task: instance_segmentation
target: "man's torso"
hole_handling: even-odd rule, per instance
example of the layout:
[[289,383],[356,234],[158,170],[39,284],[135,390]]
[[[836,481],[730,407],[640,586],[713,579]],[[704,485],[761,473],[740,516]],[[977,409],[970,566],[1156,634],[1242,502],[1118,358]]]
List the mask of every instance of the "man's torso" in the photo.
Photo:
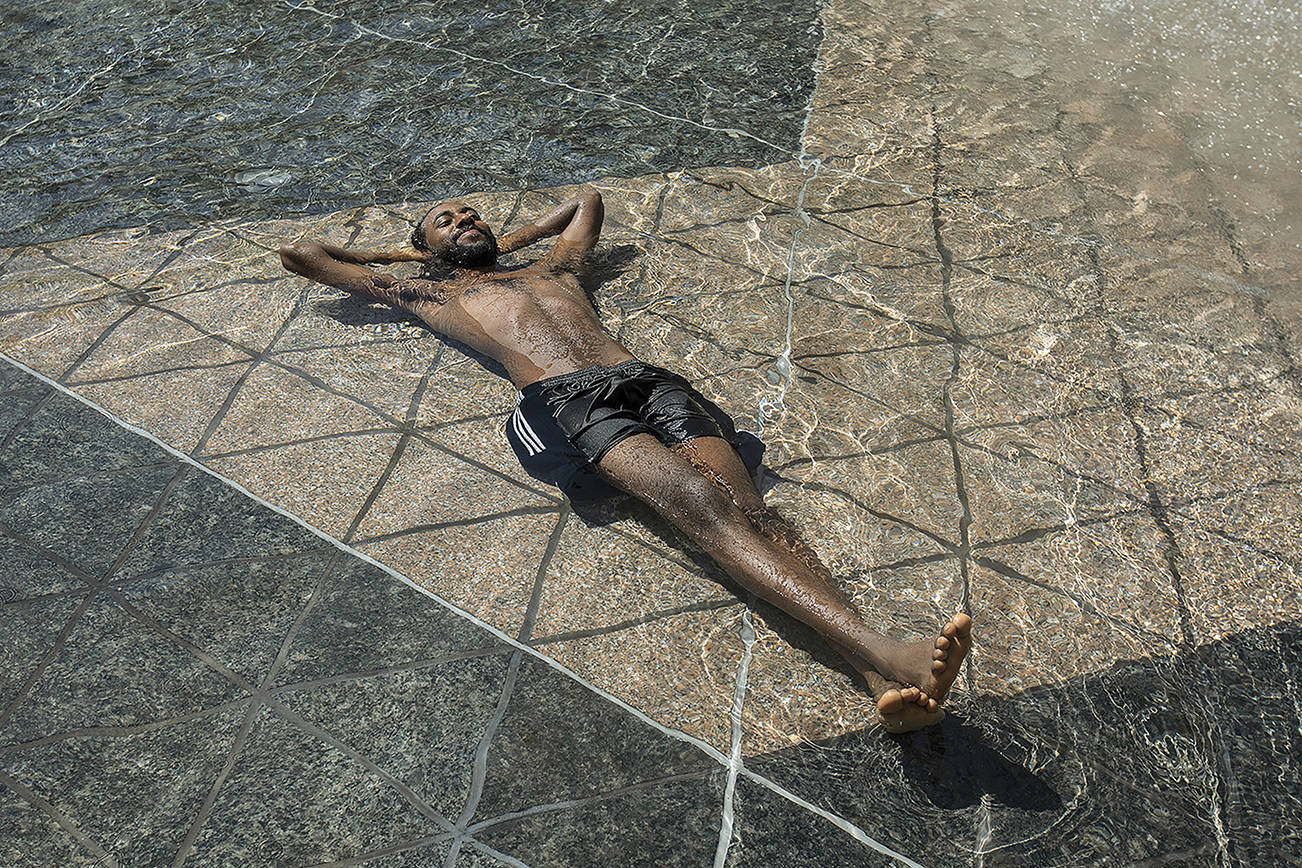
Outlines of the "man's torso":
[[430,307],[424,318],[433,329],[465,344],[502,364],[518,389],[541,379],[565,374],[594,365],[614,365],[634,357],[606,332],[573,273],[548,270],[535,265],[521,270],[460,278],[449,283],[447,301]]

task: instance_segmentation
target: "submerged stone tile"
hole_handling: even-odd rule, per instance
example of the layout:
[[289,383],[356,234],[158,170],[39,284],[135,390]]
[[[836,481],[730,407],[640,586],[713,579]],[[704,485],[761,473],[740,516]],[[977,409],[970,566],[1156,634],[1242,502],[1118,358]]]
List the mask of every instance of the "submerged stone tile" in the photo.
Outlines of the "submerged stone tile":
[[518,634],[523,624],[547,542],[557,520],[552,507],[540,507],[539,511],[482,520],[458,520],[450,525],[405,533],[391,538],[359,539],[356,548],[397,570],[450,603],[512,635]]
[[89,727],[125,727],[154,723],[243,697],[245,692],[212,670],[183,647],[131,617],[110,596],[102,594],[91,601],[69,633],[65,643],[32,686],[27,696],[16,705],[0,736],[7,745]]
[[189,453],[197,447],[234,387],[249,369],[246,362],[236,362],[218,367],[169,371],[132,378],[121,382],[84,384],[76,386],[78,392],[124,421],[146,430],[174,448]]
[[[188,827],[220,772],[247,709],[238,707],[173,723],[165,727],[106,734],[88,734],[35,747],[4,757],[5,770],[58,810],[120,864],[157,864],[169,862],[180,848]],[[43,858],[52,858],[57,851],[44,842],[38,851]]]
[[470,790],[475,750],[497,704],[510,655],[498,654],[434,665],[282,689],[276,695],[278,701],[381,766],[445,817],[456,818]]
[[313,526],[338,538],[344,537],[388,464],[400,435],[385,433],[364,433],[352,436],[341,434],[319,438],[302,437],[285,445],[224,454],[205,459],[206,465],[260,497],[287,511]]
[[200,457],[209,467],[327,532],[343,535],[388,463],[399,438],[390,422],[355,402],[318,389],[300,377],[265,363],[254,370],[245,382]]
[[214,339],[176,317],[142,305],[132,316],[114,329],[79,366],[68,384],[74,388],[88,382],[127,381],[151,374],[182,369],[212,368],[251,360],[249,354],[224,342]]
[[37,868],[53,861],[58,864],[72,866],[93,866],[97,856],[89,851],[55,820],[5,787],[0,792],[0,820],[7,830],[14,830],[0,841],[0,859],[15,868]]
[[[1159,529],[1147,510],[1105,521],[1083,521],[1056,531],[1037,533],[1033,539],[1014,539],[1011,544],[982,546],[972,553],[981,566],[1023,576],[1030,582],[1066,593],[1090,615],[1108,617],[1117,626],[1130,625],[1135,653],[1172,654],[1181,640],[1181,607],[1164,553]],[[1022,628],[1028,635],[1033,623]]]
[[0,454],[0,485],[9,487],[51,484],[60,479],[71,479],[146,467],[172,461],[173,457],[155,444],[123,429],[96,410],[67,395],[56,392],[41,402],[28,405],[23,421],[10,431]]
[[[18,696],[23,687],[53,646],[68,619],[82,602],[83,596],[78,594],[49,600],[34,600],[7,602],[0,608],[0,653],[5,664],[0,671],[0,708],[7,708]],[[13,561],[5,560],[6,568]]]
[[953,367],[952,349],[920,334],[849,316],[826,319],[817,333],[810,327],[823,306],[800,304],[796,308],[803,325],[793,337],[793,374],[782,400],[790,412],[790,421],[784,416],[782,428],[815,425],[850,431],[864,445],[912,440],[944,432],[943,389]]
[[740,776],[737,781],[733,804],[735,813],[732,839],[725,864],[731,868],[747,868],[780,864],[801,868],[883,868],[899,864],[895,859],[860,842],[827,820],[788,800],[745,776]]
[[[941,542],[900,521],[889,518],[889,505],[877,515],[837,490],[829,490],[813,482],[798,486],[780,484],[767,494],[766,502],[819,557],[824,564],[840,581],[857,581],[866,577],[871,571],[899,564],[933,560],[950,552],[949,548]],[[849,474],[855,472],[856,465],[847,461]]]
[[[968,670],[976,691],[983,694],[1006,695],[1033,687],[1106,669],[1117,661],[1167,656],[1175,652],[1181,634],[1158,630],[1175,620],[1161,611],[1160,603],[1154,602],[1146,612],[1128,613],[1125,619],[1114,617],[1077,587],[1042,586],[1020,579],[1012,579],[979,564],[970,568],[971,610],[976,632]],[[1160,576],[1152,572],[1135,584],[1146,596],[1161,594],[1170,600],[1169,587],[1153,587]]]
[[703,604],[732,598],[718,583],[727,577],[668,524],[646,509],[623,503],[616,513],[617,521],[593,527],[574,517],[567,522],[548,564],[533,631],[536,640],[576,631],[598,630],[637,621],[676,608]]
[[979,546],[1051,528],[1142,510],[1149,499],[1133,449],[1133,427],[1117,412],[1102,412],[1028,425],[993,428],[966,435],[958,451],[971,520],[968,537]]
[[[414,415],[417,427],[432,434],[447,426],[459,427],[473,423],[484,430],[501,429],[506,419],[514,409],[515,389],[506,378],[485,368],[478,360],[449,345],[444,347],[439,363],[430,373],[427,385]],[[495,452],[510,448],[504,439],[496,445]],[[460,444],[453,442],[450,446],[460,449]]]
[[45,548],[85,571],[98,575],[111,566],[168,484],[177,474],[177,468],[169,464],[142,468],[138,474],[89,477],[32,486],[0,498],[0,521],[14,534]]
[[219,561],[285,555],[331,547],[329,543],[292,520],[261,505],[207,473],[192,470],[169,494],[145,533],[124,561],[115,577],[125,579],[144,574]]
[[[340,345],[330,343],[333,332],[316,327],[315,323],[304,322],[303,329],[317,341],[325,339],[326,346],[320,349],[278,350],[276,360],[326,384],[328,388],[356,397],[384,414],[401,419],[405,417],[424,374],[428,371],[437,349],[437,341],[430,339],[419,341],[404,340],[400,345],[363,343],[364,338],[373,338],[375,333],[355,327],[349,328],[348,343]],[[374,309],[380,323],[392,320],[388,308],[367,308],[358,319],[367,324],[367,314]]]
[[[800,480],[806,487],[823,489],[838,494],[845,503],[863,509],[872,508],[928,536],[950,541],[956,537],[963,506],[953,490],[954,469],[948,443],[927,440],[920,443],[905,443],[890,451],[840,461],[826,470],[832,476],[825,481],[817,477]],[[810,473],[819,471],[821,465],[810,465]]]
[[631,866],[658,866],[668,864],[708,864],[717,844],[723,785],[721,772],[711,776],[668,782],[559,810],[532,815],[475,830],[475,838],[499,852],[533,865],[621,864]]
[[[1302,616],[1302,568],[1291,551],[1275,552],[1238,533],[1222,530],[1215,521],[1197,521],[1180,514],[1171,516],[1176,568],[1188,605],[1192,633],[1196,640],[1228,638],[1257,626],[1298,621]],[[1295,514],[1280,516],[1277,512],[1273,519],[1281,524],[1295,520]],[[1297,498],[1295,494],[1281,498],[1285,507]],[[1249,521],[1256,524],[1261,519],[1254,516]],[[1257,494],[1250,499],[1266,501]]]
[[343,555],[314,595],[313,605],[299,625],[275,684],[283,685],[349,673],[360,673],[439,657],[453,653],[497,646],[498,639],[378,568]]
[[314,587],[330,561],[330,555],[314,555],[294,559],[200,567],[179,567],[146,576],[122,586],[120,593],[136,609],[171,632],[201,648],[219,662],[255,685],[268,673],[290,629],[309,600]]
[[1282,384],[1224,389],[1218,392],[1187,395],[1152,402],[1140,418],[1151,477],[1166,499],[1179,503],[1213,500],[1240,493],[1247,488],[1302,479],[1302,460],[1296,448],[1302,428],[1302,401]]
[[[493,818],[535,806],[588,798],[668,776],[702,773],[717,767],[714,761],[692,744],[669,737],[528,654],[522,660],[507,710],[489,749],[483,793],[475,812],[475,819]],[[494,836],[484,838],[492,846]]]
[[930,83],[929,10],[920,4],[893,5],[889,11],[875,3],[844,0],[824,6],[823,14],[826,37],[820,49],[819,64],[822,72],[811,103],[803,144],[808,153],[822,157],[872,153],[894,138],[910,144],[930,139],[928,112]]
[[537,643],[536,648],[590,684],[622,700],[664,725],[703,740],[725,754],[729,751],[732,727],[730,717],[735,680],[743,649],[739,633],[741,603],[716,611],[692,612],[667,616],[621,630],[587,637]]
[[0,603],[6,604],[41,596],[57,594],[86,587],[85,583],[62,567],[11,537],[0,537],[0,564],[4,572],[0,576]]
[[[354,857],[359,860],[355,864],[363,865],[367,868],[421,868],[428,865],[443,865],[449,848],[452,834],[448,834],[435,839],[435,843],[426,843],[424,839],[412,846],[403,847],[399,851],[369,859],[364,856]],[[491,864],[496,861],[486,856],[482,856],[483,864]]]
[[361,403],[358,396],[332,394],[298,373],[272,364],[265,363],[253,369],[240,389],[218,428],[206,445],[205,455],[220,454],[321,436],[325,434],[351,433],[388,428],[392,423]]
[[[470,424],[410,438],[385,485],[359,528],[359,536],[363,539],[426,526],[450,523],[527,508],[547,508],[556,504],[560,492],[531,479],[510,458],[510,447],[496,420],[491,423]],[[470,461],[458,457],[462,448],[475,442],[469,438],[477,438],[494,453],[492,460],[512,472],[503,471],[467,456]]]
[[308,864],[346,859],[366,851],[443,832],[447,827],[410,802],[389,782],[340,749],[301,730],[264,707],[259,710],[231,772],[224,783],[186,861],[198,865],[219,865],[240,862]]

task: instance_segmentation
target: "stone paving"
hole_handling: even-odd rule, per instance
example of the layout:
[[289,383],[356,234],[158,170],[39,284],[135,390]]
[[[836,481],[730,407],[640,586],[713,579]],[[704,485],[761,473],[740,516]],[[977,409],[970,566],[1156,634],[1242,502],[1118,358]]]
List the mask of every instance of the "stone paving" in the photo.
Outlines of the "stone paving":
[[[772,162],[601,177],[608,214],[594,292],[606,326],[637,355],[678,369],[766,443],[766,498],[799,528],[878,627],[905,636],[924,636],[946,612],[970,611],[979,636],[942,727],[902,739],[882,736],[862,688],[809,631],[762,605],[752,608],[674,531],[631,503],[583,513],[517,467],[501,427],[515,393],[490,367],[396,313],[358,303],[284,273],[274,248],[299,237],[370,246],[402,243],[425,203],[375,204],[278,221],[234,216],[163,233],[124,228],[12,248],[0,256],[0,349],[498,631],[489,634],[372,566],[270,515],[176,458],[142,446],[63,396],[68,420],[41,423],[40,388],[11,373],[3,492],[10,575],[41,577],[6,594],[5,779],[8,810],[48,829],[49,846],[134,864],[217,862],[428,864],[646,864],[873,864],[1283,863],[1300,857],[1298,626],[1302,616],[1302,381],[1298,245],[1284,230],[1291,181],[1244,211],[1258,181],[1217,172],[1187,133],[1200,119],[1137,111],[1104,83],[1055,80],[1036,51],[979,8],[838,1],[824,7],[815,81],[795,148],[771,144]],[[145,822],[129,806],[99,811],[91,766],[116,736],[141,734],[193,764]],[[573,186],[497,187],[469,195],[496,228],[511,229],[571,194]],[[237,503],[249,542],[168,522],[167,503],[205,515],[213,501]],[[145,654],[172,687],[166,699],[114,681],[112,655]],[[86,456],[28,445],[44,423],[71,441],[125,443]],[[74,639],[82,630],[115,650],[92,665]],[[187,609],[168,581],[194,583],[209,605]],[[318,605],[340,620],[294,641]],[[346,797],[367,801],[351,826],[332,814]],[[111,841],[125,827],[150,830],[150,844]],[[268,814],[258,832],[234,818],[254,805]],[[640,722],[590,687],[644,714],[664,730]],[[576,708],[572,732],[542,737]],[[653,851],[668,828],[676,856]],[[702,137],[724,134],[679,118]]]

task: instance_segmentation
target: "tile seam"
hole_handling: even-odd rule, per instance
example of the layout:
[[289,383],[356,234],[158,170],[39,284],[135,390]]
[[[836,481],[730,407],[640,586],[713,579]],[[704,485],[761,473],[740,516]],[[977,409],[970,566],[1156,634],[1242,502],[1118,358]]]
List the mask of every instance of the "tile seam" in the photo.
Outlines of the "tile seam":
[[[449,612],[497,637],[503,643],[561,673],[665,736],[690,744],[724,767],[728,766],[728,757],[704,740],[660,723],[627,702],[588,681],[557,661],[521,643],[500,629],[461,609],[439,595],[372,557],[351,547],[284,509],[249,491],[238,483],[221,475],[192,457],[172,447],[147,431],[122,420],[93,402],[0,351],[0,359],[8,363],[105,416],[120,426],[154,443],[187,464],[229,486],[260,505],[290,520],[329,543],[342,555],[347,554],[380,570],[438,604]],[[794,803],[821,816],[850,833],[858,840],[915,868],[923,867],[878,843],[849,821],[809,803],[769,780],[742,767],[741,773]],[[233,754],[228,767],[223,770],[222,778],[228,775],[236,760]],[[245,724],[251,729],[255,709],[251,708]],[[184,862],[179,852],[174,868]],[[193,847],[193,839],[187,834],[188,847]],[[210,796],[215,802],[216,786]],[[261,702],[255,699],[253,704],[260,708]],[[199,830],[191,828],[196,839]],[[243,740],[236,736],[242,749]]]
[[910,868],[926,868],[923,865],[883,844],[870,836],[860,827],[847,819],[815,805],[788,790],[771,779],[747,768],[743,765],[739,774],[794,804],[828,821],[861,843],[882,854]]
[[752,661],[756,639],[751,613],[756,598],[751,594],[751,599],[742,613],[738,632],[743,644],[743,651],[735,678],[733,701],[729,713],[731,721],[731,743],[727,766],[727,776],[721,807],[719,831],[713,863],[714,868],[724,868],[734,835],[735,817],[735,794],[737,777],[742,766],[743,711],[749,667]]
[[6,772],[0,771],[0,784],[7,788],[59,826],[80,845],[96,856],[96,865],[101,865],[105,868],[118,868],[119,862],[63,812]]
[[482,797],[488,771],[488,757],[499,728],[507,713],[514,690],[518,682],[524,649],[518,648],[512,654],[503,681],[500,695],[494,713],[487,723],[473,756],[470,787],[464,804],[453,825],[453,830],[456,834],[444,861],[444,868],[453,868],[462,842],[468,835],[467,830]]

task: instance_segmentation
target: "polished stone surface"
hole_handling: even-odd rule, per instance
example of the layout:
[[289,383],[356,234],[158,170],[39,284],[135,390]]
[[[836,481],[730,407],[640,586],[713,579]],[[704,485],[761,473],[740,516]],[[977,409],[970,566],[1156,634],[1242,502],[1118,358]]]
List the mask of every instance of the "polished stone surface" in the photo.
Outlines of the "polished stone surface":
[[[144,169],[137,150],[189,123],[166,96],[180,60],[110,39],[102,8],[68,42],[97,49],[82,91],[53,76],[33,82],[0,151],[14,206],[0,255],[0,348],[239,484],[384,563],[541,654],[527,657],[410,588],[332,548],[18,371],[0,370],[0,482],[6,654],[50,661],[0,680],[12,745],[41,727],[148,727],[151,720],[210,720],[219,740],[230,708],[248,709],[235,738],[254,760],[212,770],[195,751],[205,819],[183,843],[196,861],[334,862],[365,851],[364,865],[621,864],[679,847],[683,864],[887,864],[1281,864],[1300,859],[1298,631],[1302,623],[1302,320],[1298,117],[1288,59],[1301,51],[1296,13],[1278,3],[1047,6],[1035,0],[936,3],[833,0],[822,7],[639,4],[599,22],[587,6],[453,16],[300,3],[275,11],[264,35],[214,55],[197,6],[157,26],[197,50],[187,62],[216,107],[168,164]],[[950,610],[971,612],[979,637],[942,727],[907,739],[882,736],[861,685],[805,627],[742,598],[672,529],[634,505],[580,511],[519,470],[501,431],[515,394],[490,368],[407,319],[285,275],[273,250],[287,239],[400,245],[429,197],[464,191],[495,226],[511,229],[571,194],[576,180],[596,181],[608,204],[595,296],[606,326],[637,354],[677,368],[767,443],[767,500],[790,517],[877,627],[922,637]],[[51,855],[117,847],[99,834],[118,815],[65,823],[65,777],[34,786],[10,774],[0,804]],[[130,109],[147,121],[92,157],[115,169],[72,179],[63,151],[37,174],[13,168],[38,139],[60,142],[75,119]],[[739,776],[656,735],[537,661],[545,660],[740,763]],[[429,104],[456,135],[435,136],[437,173],[415,163],[415,117]],[[40,3],[6,14],[14,45],[40,53],[21,35],[64,26]],[[226,112],[241,58],[275,58],[245,106]],[[296,818],[256,770],[287,776],[313,811]],[[157,830],[195,797],[181,787],[133,828]],[[283,836],[259,840],[233,818],[263,803]],[[68,685],[79,670],[129,692],[129,702]],[[344,821],[328,817],[339,780],[356,801]],[[92,653],[100,645],[133,665],[126,675]],[[464,752],[490,744],[478,779]],[[48,760],[77,770],[96,749]],[[199,669],[149,632],[202,656]],[[123,865],[146,852],[123,835]],[[339,54],[312,66],[307,44]]]
[[[14,434],[55,443],[67,418],[77,418],[124,454],[168,459],[112,471],[123,500],[106,505],[101,492],[73,484],[96,470],[77,460],[60,472],[58,453],[37,451],[23,467],[41,479],[66,475],[57,488],[47,484],[0,490],[7,508],[39,490],[46,504],[64,504],[39,527],[0,525],[6,595],[0,606],[0,817],[0,850],[7,865],[288,865],[703,864],[714,858],[732,801],[727,760],[704,744],[651,724],[521,644],[514,644],[348,550],[314,533],[7,362],[0,362],[7,388],[44,395],[46,412],[29,412]],[[765,808],[736,828],[772,837],[781,822],[816,828],[828,820],[776,794],[766,782]],[[80,524],[78,504],[102,511],[117,534],[83,539],[72,532]],[[94,541],[110,565],[91,573],[72,561]],[[844,831],[832,830],[832,846],[859,847]],[[172,484],[141,485],[162,467]],[[148,510],[125,508],[148,492]]]
[[[523,183],[540,187],[610,175],[635,175],[685,165],[762,165],[798,145],[821,27],[816,3],[753,4],[748,7],[639,0],[523,5],[502,0],[457,9],[418,0],[398,7],[376,2],[298,2],[274,4],[236,0],[188,6],[154,0],[119,6],[39,1],[16,4],[0,17],[6,63],[0,70],[0,108],[8,128],[0,137],[0,245],[49,240],[111,227],[179,228],[214,219],[328,212],[358,201],[420,200]],[[25,167],[32,154],[41,153],[47,171],[33,178]],[[773,51],[773,35],[781,34],[783,50]],[[102,124],[88,130],[88,115]]]

